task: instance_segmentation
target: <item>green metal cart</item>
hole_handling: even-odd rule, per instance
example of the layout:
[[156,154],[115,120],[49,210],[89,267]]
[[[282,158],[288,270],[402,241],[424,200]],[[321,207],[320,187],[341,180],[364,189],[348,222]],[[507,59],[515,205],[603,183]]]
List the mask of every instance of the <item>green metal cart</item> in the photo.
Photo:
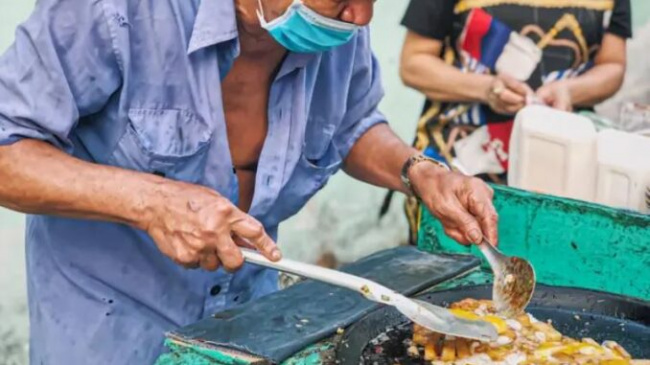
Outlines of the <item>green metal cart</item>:
[[[526,192],[504,187],[495,187],[495,202],[500,218],[499,230],[501,250],[508,254],[528,258],[534,265],[539,283],[604,291],[650,301],[650,217],[637,213],[619,210],[588,203]],[[159,359],[158,365],[173,365],[180,364],[203,365],[213,364],[246,365],[255,361],[214,349],[168,340],[170,352]],[[418,247],[422,250],[433,253],[473,254],[480,256],[475,248],[460,246],[445,235],[439,222],[426,212],[422,212]],[[340,336],[335,336],[307,347],[283,363],[290,365],[304,365],[332,363],[332,351]],[[486,283],[492,280],[485,262],[480,270],[469,271],[458,277],[442,283],[430,289],[434,291]]]

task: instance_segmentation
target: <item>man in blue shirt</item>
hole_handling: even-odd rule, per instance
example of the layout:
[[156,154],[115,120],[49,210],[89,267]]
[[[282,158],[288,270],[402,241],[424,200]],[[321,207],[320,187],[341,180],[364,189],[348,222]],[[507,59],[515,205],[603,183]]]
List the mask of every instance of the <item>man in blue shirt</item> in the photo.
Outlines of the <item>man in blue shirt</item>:
[[277,289],[277,273],[244,263],[238,246],[253,246],[275,261],[281,257],[275,243],[278,224],[297,212],[339,168],[366,182],[417,195],[445,226],[448,234],[462,243],[477,242],[484,235],[496,241],[496,220],[490,188],[477,180],[451,173],[433,161],[422,158],[394,135],[377,109],[382,93],[376,61],[370,50],[367,25],[372,15],[373,0],[203,0],[136,1],[132,0],[39,0],[31,17],[17,29],[16,41],[0,59],[0,205],[28,213],[26,241],[31,334],[30,354],[32,364],[144,364],[153,362],[162,350],[163,332],[188,324],[217,311],[263,296]]

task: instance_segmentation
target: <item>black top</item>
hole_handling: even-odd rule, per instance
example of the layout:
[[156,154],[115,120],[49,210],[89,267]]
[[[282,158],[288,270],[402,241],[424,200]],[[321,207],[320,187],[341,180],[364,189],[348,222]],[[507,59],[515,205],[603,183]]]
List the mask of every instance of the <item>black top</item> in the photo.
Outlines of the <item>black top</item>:
[[[441,40],[452,34],[453,24],[459,22],[461,17],[453,11],[459,0],[411,0],[401,23],[410,30],[415,32],[423,36]],[[613,0],[614,5],[611,15],[611,19],[605,31],[619,36],[623,38],[631,38],[632,34],[631,15],[631,9],[630,0]],[[499,19],[507,23],[510,16],[518,19],[521,17],[520,8],[525,7],[532,8],[543,11],[543,8],[524,5],[509,5],[509,1],[502,1],[503,5],[493,6],[490,8],[510,8],[506,11],[510,15]],[[570,7],[572,0],[566,0],[567,8]],[[581,8],[572,8],[572,10],[577,10]],[[524,0],[519,3],[527,3]],[[591,0],[596,4],[597,0]],[[590,10],[585,7],[585,11]],[[486,9],[489,7],[482,7]]]
[[[630,0],[411,0],[401,23],[410,30],[428,38],[445,41],[445,47],[451,47],[454,54],[454,66],[467,69],[467,60],[463,57],[459,39],[467,28],[468,18],[472,10],[481,9],[512,30],[528,37],[537,42],[552,29],[562,23],[561,19],[568,15],[573,16],[576,21],[573,26],[559,26],[560,31],[543,51],[542,60],[526,82],[535,90],[545,82],[565,78],[574,77],[588,70],[592,65],[605,32],[624,38],[632,37]],[[482,119],[488,123],[508,119],[512,119],[494,114],[484,105],[480,111],[486,116]],[[451,106],[443,104],[443,110]],[[425,109],[432,104],[427,102]]]

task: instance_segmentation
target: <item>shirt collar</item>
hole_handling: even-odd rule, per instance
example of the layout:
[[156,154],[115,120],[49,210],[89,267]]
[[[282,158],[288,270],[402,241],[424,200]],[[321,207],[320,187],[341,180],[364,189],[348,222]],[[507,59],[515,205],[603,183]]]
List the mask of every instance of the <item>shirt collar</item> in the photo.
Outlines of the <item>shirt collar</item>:
[[[236,41],[235,54],[232,56],[236,57],[239,51],[238,38],[238,33],[234,0],[201,0],[195,21],[187,52],[189,54],[203,48],[227,41]],[[309,54],[290,53],[287,64],[280,72],[280,77],[285,75],[298,68],[304,68],[308,63],[316,58],[320,57],[319,53]]]
[[290,52],[287,56],[282,65],[276,77],[276,80],[281,78],[289,74],[298,69],[305,68],[311,61],[319,59],[322,55],[319,53],[294,53]]
[[187,53],[190,54],[200,49],[226,41],[236,39],[238,35],[234,0],[201,0],[195,21],[191,37],[189,43]]

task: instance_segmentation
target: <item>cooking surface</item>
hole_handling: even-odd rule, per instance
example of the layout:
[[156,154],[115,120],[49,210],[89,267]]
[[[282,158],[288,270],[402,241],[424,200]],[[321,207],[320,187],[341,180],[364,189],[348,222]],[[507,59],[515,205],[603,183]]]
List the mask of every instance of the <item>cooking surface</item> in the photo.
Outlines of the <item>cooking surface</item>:
[[[353,291],[308,280],[260,299],[220,313],[173,332],[169,336],[180,343],[190,346],[214,346],[219,349],[233,350],[263,358],[273,363],[280,363],[297,352],[335,334],[338,328],[345,328],[379,307],[379,304],[369,301]],[[476,258],[465,256],[461,257],[433,255],[420,251],[413,247],[401,247],[379,252],[343,268],[343,271],[370,279],[408,295],[416,293],[464,274],[477,267],[479,262]]]
[[[552,320],[556,329],[567,336],[575,338],[591,337],[598,342],[609,340],[617,341],[636,358],[650,358],[650,303],[632,300],[617,296],[585,290],[539,286],[528,311],[540,320]],[[417,364],[425,364],[423,360],[411,359],[406,354],[405,340],[412,338],[412,324],[395,312],[385,308],[369,315],[353,326],[348,332],[338,350],[339,360],[342,364]],[[477,286],[424,295],[421,299],[444,305],[467,298],[490,299],[491,286]]]

